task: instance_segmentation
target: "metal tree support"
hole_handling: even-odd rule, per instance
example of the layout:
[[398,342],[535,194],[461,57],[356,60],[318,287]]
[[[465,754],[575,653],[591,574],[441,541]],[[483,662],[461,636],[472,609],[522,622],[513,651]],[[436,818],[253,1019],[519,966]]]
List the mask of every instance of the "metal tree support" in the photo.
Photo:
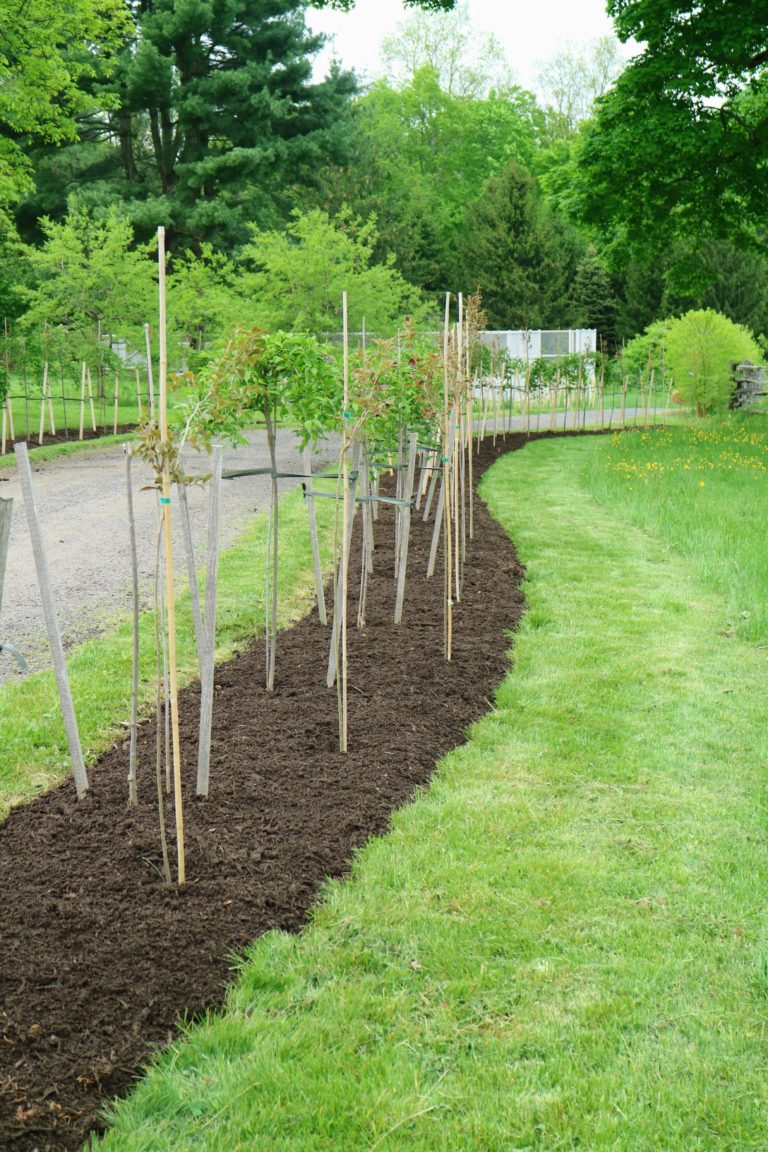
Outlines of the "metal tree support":
[[[3,591],[9,542],[13,501],[9,499],[0,499],[0,614],[2,610]],[[9,652],[16,660],[22,670],[27,672],[27,665],[23,657],[15,647],[7,643],[0,642],[0,654],[5,651]]]

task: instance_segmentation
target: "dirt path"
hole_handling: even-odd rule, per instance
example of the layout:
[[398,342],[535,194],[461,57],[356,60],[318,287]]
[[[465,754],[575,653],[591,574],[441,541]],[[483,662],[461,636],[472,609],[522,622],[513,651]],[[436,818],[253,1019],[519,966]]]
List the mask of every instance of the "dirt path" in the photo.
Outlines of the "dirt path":
[[[121,445],[33,465],[35,489],[42,520],[59,619],[66,649],[106,630],[129,612],[131,600],[124,455]],[[14,498],[13,519],[0,625],[0,639],[15,645],[23,654],[33,672],[50,665],[49,652],[18,474],[13,470],[0,473],[0,496]],[[223,548],[232,542],[251,515],[265,508],[269,499],[269,477],[257,476],[226,482],[222,504],[221,537]],[[150,606],[157,506],[154,492],[135,492],[141,592],[144,607]],[[224,469],[269,466],[265,433],[252,433],[248,447],[224,449]],[[189,502],[199,567],[203,562],[207,527],[207,493],[200,487],[190,488]],[[278,435],[278,467],[285,471],[301,471],[301,462],[294,433],[282,429]],[[0,655],[0,683],[20,675],[10,655]],[[134,461],[136,488],[151,481],[151,472],[143,461]],[[317,468],[334,458],[334,449],[327,445],[315,459]],[[207,456],[188,464],[189,470],[205,472],[209,466]],[[283,492],[298,483],[297,479],[280,481]],[[183,557],[180,525],[176,517],[179,553]]]

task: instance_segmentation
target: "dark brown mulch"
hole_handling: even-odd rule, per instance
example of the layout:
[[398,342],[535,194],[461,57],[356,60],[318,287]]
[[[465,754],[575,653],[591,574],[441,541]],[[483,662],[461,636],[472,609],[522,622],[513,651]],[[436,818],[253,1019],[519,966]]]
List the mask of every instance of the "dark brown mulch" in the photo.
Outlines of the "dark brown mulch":
[[[279,638],[277,690],[269,697],[263,687],[263,648],[248,650],[217,670],[211,796],[205,803],[194,799],[198,698],[194,686],[182,694],[181,718],[186,797],[187,886],[168,889],[160,882],[157,822],[153,800],[154,722],[142,726],[139,742],[141,807],[126,809],[126,750],[116,747],[91,772],[92,791],[80,804],[70,783],[11,813],[0,829],[0,872],[4,894],[0,924],[0,1147],[22,1152],[76,1150],[99,1125],[97,1113],[109,1098],[125,1092],[152,1050],[173,1039],[180,1014],[195,1015],[221,1003],[232,955],[269,928],[300,930],[323,879],[343,874],[356,847],[387,828],[390,814],[428,780],[438,758],[463,740],[468,725],[484,712],[507,667],[508,634],[522,614],[521,576],[513,545],[477,500],[476,538],[469,549],[462,606],[456,609],[453,663],[442,659],[442,575],[424,579],[432,528],[415,517],[404,624],[392,626],[394,590],[391,512],[377,524],[376,568],[365,631],[350,630],[350,753],[338,753],[335,692],[325,689],[328,636],[314,613]],[[483,448],[477,472],[503,452],[526,441],[513,436]]]
[[[52,435],[46,430],[43,439],[43,447],[64,443],[79,443],[79,429],[69,428]],[[39,432],[32,431],[28,434],[20,433],[15,434],[14,440],[8,439],[8,451],[12,452],[13,444],[20,443],[26,443],[30,449],[40,447]],[[111,424],[94,432],[92,428],[84,428],[83,441],[97,440],[114,434],[114,426]],[[133,424],[118,424],[117,434],[122,435],[134,432],[137,426]]]

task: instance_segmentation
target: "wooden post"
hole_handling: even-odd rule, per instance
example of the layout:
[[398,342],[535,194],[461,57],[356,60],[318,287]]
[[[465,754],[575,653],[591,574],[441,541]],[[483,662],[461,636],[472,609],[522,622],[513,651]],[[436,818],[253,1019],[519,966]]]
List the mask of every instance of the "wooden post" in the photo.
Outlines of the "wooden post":
[[348,749],[348,669],[347,646],[347,618],[348,574],[352,509],[350,505],[349,476],[349,452],[348,429],[350,419],[349,408],[349,356],[348,301],[347,293],[343,292],[343,404],[342,457],[343,509],[342,554],[341,560],[342,568],[340,616],[341,664],[340,686],[341,690],[341,714],[340,751],[346,753]]
[[90,408],[92,429],[95,434],[97,432],[97,428],[94,404],[94,400],[90,367],[87,370],[87,383]]
[[319,543],[312,477],[311,454],[310,446],[306,445],[302,450],[302,457],[303,471],[306,478],[305,483],[305,489],[313,557],[313,564],[319,620],[323,626],[327,626],[327,616],[321,564]]
[[119,371],[116,370],[115,374],[114,405],[113,434],[116,435],[118,430],[119,398]]
[[85,402],[86,386],[86,364],[83,360],[81,372],[81,388],[80,411],[79,440],[83,441],[84,437]]
[[444,372],[443,423],[443,497],[444,551],[445,569],[444,573],[445,591],[444,626],[444,651],[445,659],[450,662],[452,651],[453,607],[453,577],[451,497],[449,403],[448,399],[449,385],[449,343],[450,321],[450,293],[446,293],[443,350]]
[[45,619],[54,668],[78,798],[82,799],[88,789],[88,780],[84,762],[56,611],[53,596],[44,541],[34,494],[32,474],[26,443],[21,442],[14,447],[20,475],[22,490]]
[[185,484],[177,484],[186,562],[189,589],[198,658],[198,667],[201,680],[203,674],[205,643],[201,613],[194,546],[191,528],[187,489]]
[[201,683],[201,696],[198,750],[197,791],[198,796],[207,796],[209,791],[210,761],[215,664],[215,622],[218,564],[220,502],[223,449],[219,444],[213,448],[213,473],[210,483],[206,585],[205,592],[205,663]]
[[40,419],[39,430],[39,445],[42,446],[44,438],[45,416],[47,396],[48,376],[48,364],[46,360],[44,366],[41,399]]
[[133,623],[132,646],[132,683],[128,782],[129,788],[129,806],[138,805],[136,752],[137,746],[139,676],[139,586],[137,548],[133,497],[132,482],[132,458],[133,450],[131,445],[125,445],[127,505],[132,582],[132,619]]
[[140,372],[138,366],[135,367],[136,385],[137,409],[137,421],[140,425],[143,421],[143,412],[141,390]]
[[155,405],[152,362],[150,328],[150,324],[144,324],[147,366],[148,386],[149,418],[152,422],[155,418]]
[[[177,849],[178,883],[183,886],[186,879],[181,771],[176,645],[174,571],[173,558],[171,510],[171,482],[169,457],[166,452],[162,475],[162,504],[165,536],[166,586],[166,606],[168,625],[168,642],[174,789]],[[167,418],[167,377],[165,229],[161,226],[158,230],[159,301],[159,335],[160,355],[159,359],[160,417],[161,442],[165,448],[169,446],[169,438]]]
[[411,518],[411,499],[412,499],[418,439],[418,433],[412,433],[409,438],[409,449],[407,473],[402,491],[402,498],[404,502],[401,519],[401,537],[399,553],[399,565],[394,624],[401,624],[403,611]]

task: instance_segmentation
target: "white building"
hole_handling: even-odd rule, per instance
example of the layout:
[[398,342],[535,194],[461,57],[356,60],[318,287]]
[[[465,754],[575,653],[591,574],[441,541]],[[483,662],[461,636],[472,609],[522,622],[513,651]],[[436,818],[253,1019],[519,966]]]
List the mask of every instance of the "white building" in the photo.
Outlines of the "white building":
[[541,357],[554,359],[571,354],[584,354],[596,351],[597,341],[597,330],[580,329],[576,330],[521,330],[515,331],[487,330],[480,333],[480,339],[487,347],[505,351],[514,360],[530,361]]

